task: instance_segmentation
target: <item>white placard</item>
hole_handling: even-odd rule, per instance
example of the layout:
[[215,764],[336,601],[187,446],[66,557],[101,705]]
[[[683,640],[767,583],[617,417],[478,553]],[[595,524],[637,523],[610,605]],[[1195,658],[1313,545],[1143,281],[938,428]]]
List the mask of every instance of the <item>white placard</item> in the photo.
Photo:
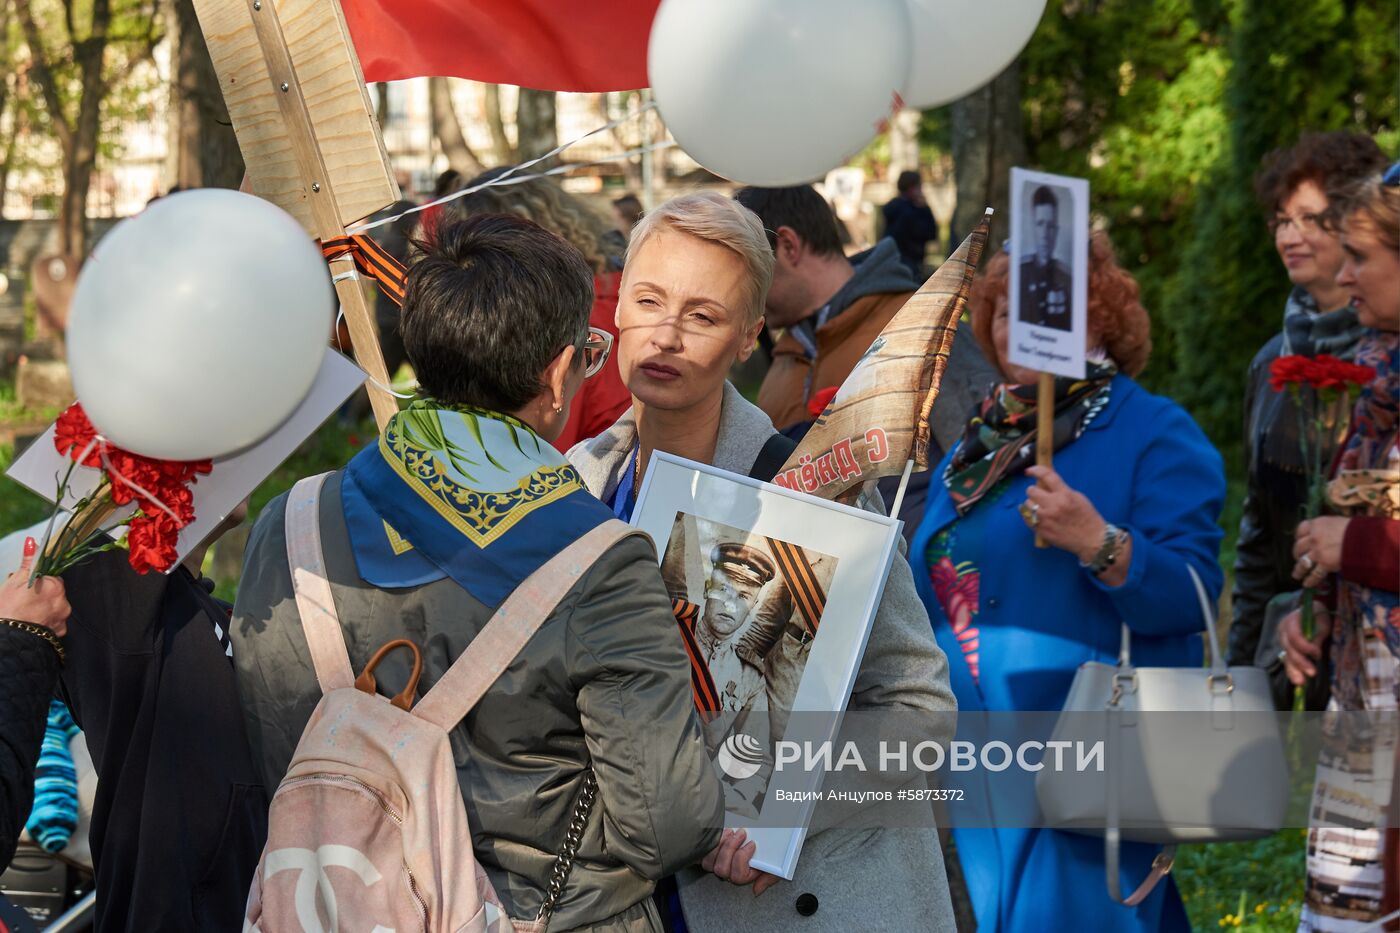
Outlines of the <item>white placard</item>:
[[1011,226],[1008,361],[1038,371],[1076,378],[1084,378],[1086,361],[1089,216],[1089,181],[1015,168],[1011,169]]
[[[706,734],[725,787],[727,828],[744,828],[757,847],[751,865],[791,880],[815,803],[801,796],[819,789],[823,776],[819,771],[738,771],[729,744],[735,737],[765,745],[778,740],[819,744],[832,741],[849,698],[896,550],[902,523],[886,516],[834,503],[657,451],[650,461],[631,521],[656,541],[668,592],[694,605],[696,638],[720,696],[728,735]],[[784,564],[800,564],[824,593],[824,607],[814,636],[797,601],[783,602]],[[765,674],[742,662],[744,652],[753,650],[756,637],[768,662]],[[789,720],[785,713],[800,711],[838,714]],[[777,790],[797,795],[786,800]]]
[[[241,452],[214,461],[212,471],[192,484],[196,519],[180,531],[175,566],[208,535],[366,380],[366,374],[346,357],[328,347],[316,380],[303,403],[281,427],[262,441]],[[51,502],[70,458],[57,452],[53,443],[54,427],[50,426],[11,466],[7,475]],[[99,470],[77,466],[73,471],[63,505],[70,506],[93,490],[101,477]],[[256,363],[250,365],[249,378],[256,378]]]

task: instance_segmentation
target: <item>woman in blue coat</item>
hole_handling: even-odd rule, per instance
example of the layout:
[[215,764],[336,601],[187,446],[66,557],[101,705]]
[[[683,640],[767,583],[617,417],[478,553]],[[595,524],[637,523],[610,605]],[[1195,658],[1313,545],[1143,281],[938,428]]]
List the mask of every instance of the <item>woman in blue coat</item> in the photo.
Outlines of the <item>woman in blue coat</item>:
[[[1152,395],[1132,381],[1150,356],[1150,325],[1132,277],[1116,265],[1108,238],[1099,233],[1090,241],[1089,364],[1085,380],[1056,379],[1053,470],[1035,467],[1036,373],[1007,362],[1007,255],[994,256],[971,299],[973,333],[1008,381],[993,388],[971,419],[961,443],[936,467],[928,507],[910,550],[917,584],[948,662],[960,711],[1059,711],[1081,663],[1117,661],[1122,622],[1131,630],[1133,662],[1142,666],[1199,666],[1204,621],[1187,565],[1195,569],[1214,598],[1223,586],[1217,551],[1222,535],[1218,522],[1225,489],[1221,458],[1186,412],[1170,400]],[[953,829],[980,930],[989,933],[1053,929],[1139,931],[1189,929],[1181,899],[1170,877],[1134,909],[1118,905],[1106,891],[1103,840],[1046,828]],[[1132,891],[1148,876],[1156,846],[1123,844],[1121,890]],[[982,801],[995,826],[997,800]],[[1037,531],[1049,547],[1035,548]]]

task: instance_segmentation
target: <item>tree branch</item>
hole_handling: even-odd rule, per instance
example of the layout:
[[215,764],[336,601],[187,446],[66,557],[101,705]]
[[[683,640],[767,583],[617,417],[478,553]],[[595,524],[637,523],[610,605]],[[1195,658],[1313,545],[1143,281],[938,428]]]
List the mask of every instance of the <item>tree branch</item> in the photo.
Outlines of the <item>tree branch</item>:
[[63,108],[52,69],[46,56],[39,30],[31,9],[30,0],[14,0],[30,55],[31,65],[31,78],[38,83],[53,125],[62,145],[66,148],[72,144],[73,129]]
[[481,173],[485,167],[467,142],[451,98],[451,87],[446,77],[430,77],[429,82],[429,94],[430,108],[437,137],[451,168],[468,178]]

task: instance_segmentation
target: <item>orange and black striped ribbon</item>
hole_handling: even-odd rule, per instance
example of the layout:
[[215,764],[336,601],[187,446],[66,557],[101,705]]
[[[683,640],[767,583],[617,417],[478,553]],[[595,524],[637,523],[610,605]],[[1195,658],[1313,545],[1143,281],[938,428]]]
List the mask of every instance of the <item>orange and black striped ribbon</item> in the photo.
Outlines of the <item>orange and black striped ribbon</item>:
[[405,289],[407,271],[405,266],[385,250],[368,235],[348,235],[322,241],[323,254],[328,261],[340,258],[348,253],[352,257],[358,272],[377,281],[382,292],[397,304],[402,305]]
[[825,607],[826,595],[803,550],[791,543],[767,537],[767,542],[810,633],[815,637]]
[[698,621],[700,606],[683,599],[672,598],[672,608],[691,666],[692,691],[697,710],[706,721],[720,710],[719,697],[711,674],[700,650],[695,634],[695,628]]

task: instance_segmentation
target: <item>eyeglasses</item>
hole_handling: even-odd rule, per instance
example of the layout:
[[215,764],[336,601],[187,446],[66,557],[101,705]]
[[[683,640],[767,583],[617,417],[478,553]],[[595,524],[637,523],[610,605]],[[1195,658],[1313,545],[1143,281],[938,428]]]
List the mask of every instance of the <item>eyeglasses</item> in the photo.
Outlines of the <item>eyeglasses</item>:
[[1277,214],[1268,221],[1268,227],[1271,233],[1276,235],[1278,231],[1292,226],[1296,228],[1300,235],[1305,235],[1319,231],[1323,226],[1325,214],[1321,213],[1302,213],[1295,217],[1284,214]]
[[585,378],[589,378],[597,374],[604,366],[610,354],[615,337],[610,333],[599,328],[589,327],[589,332],[583,347],[583,355],[585,363]]

